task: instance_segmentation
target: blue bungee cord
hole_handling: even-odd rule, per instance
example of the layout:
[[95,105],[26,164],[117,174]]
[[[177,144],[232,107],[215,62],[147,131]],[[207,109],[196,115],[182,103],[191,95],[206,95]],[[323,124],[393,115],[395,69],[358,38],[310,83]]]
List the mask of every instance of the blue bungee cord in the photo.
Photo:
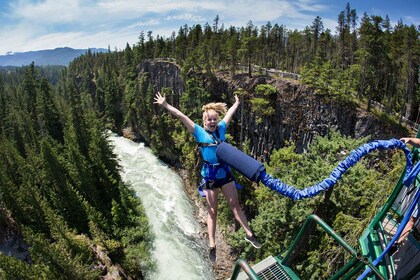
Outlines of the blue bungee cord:
[[273,177],[265,172],[265,170],[261,172],[259,179],[266,186],[282,195],[286,196],[294,200],[298,200],[312,197],[322,192],[327,190],[337,183],[337,181],[341,178],[342,174],[355,164],[365,155],[377,149],[382,150],[397,148],[402,149],[406,156],[406,174],[403,182],[410,181],[409,175],[410,176],[413,166],[411,153],[405,143],[396,139],[392,139],[388,140],[377,140],[364,144],[351,152],[349,156],[341,162],[339,164],[332,172],[328,178],[317,184],[300,190],[288,185],[280,180]]

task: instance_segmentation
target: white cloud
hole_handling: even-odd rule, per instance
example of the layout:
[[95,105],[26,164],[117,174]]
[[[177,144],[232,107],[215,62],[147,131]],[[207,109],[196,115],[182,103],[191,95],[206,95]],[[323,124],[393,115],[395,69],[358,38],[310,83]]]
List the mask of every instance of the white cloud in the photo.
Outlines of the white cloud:
[[335,34],[336,33],[337,21],[338,20],[332,19],[322,19],[323,25],[324,26],[324,30],[329,29],[330,29],[331,33],[331,34]]
[[[420,26],[420,17],[406,16],[405,15],[402,19],[403,23],[405,23],[405,25],[408,21],[409,22],[416,26]],[[399,20],[398,18],[397,22]]]
[[31,40],[31,45],[36,49],[46,49],[60,47],[68,46],[69,44],[73,44],[79,40],[80,42],[80,39],[85,37],[85,34],[82,32],[69,32],[65,33],[51,33]]
[[102,31],[94,34],[83,32],[78,32],[56,33],[46,35],[35,39],[30,42],[34,50],[51,49],[59,47],[70,47],[78,49],[95,48],[107,48],[109,45],[112,50],[115,48],[120,49],[124,48],[127,42],[131,45],[135,43],[137,38],[133,37],[133,33],[119,32],[116,34],[113,32]]
[[316,3],[319,1],[307,0],[299,0],[301,1],[291,2],[292,3],[298,7],[298,10],[303,11],[305,11],[316,12],[324,11],[329,8],[328,7],[327,5]]
[[135,28],[139,27],[150,26],[156,26],[160,24],[161,22],[159,20],[155,19],[149,19],[151,20],[137,22],[133,24],[128,26],[127,29]]
[[129,18],[136,17],[140,17],[147,14],[152,14],[157,17],[160,15],[168,13],[181,12],[185,13],[187,11],[189,12],[203,10],[212,10],[217,9],[217,5],[213,2],[209,4],[209,1],[175,1],[171,0],[163,1],[142,1],[120,0],[106,0],[98,3],[98,8],[107,13],[115,15],[124,15]]
[[80,16],[85,14],[84,10],[79,1],[71,0],[60,0],[62,1],[50,0],[42,1],[33,3],[33,1],[21,0],[17,2],[10,5],[12,9],[11,17],[15,18],[21,21],[29,21],[33,23],[40,23],[44,22],[53,23],[60,23],[71,22],[79,20]]
[[76,48],[96,47],[110,47],[124,48],[127,42],[131,44],[136,43],[141,31],[153,31],[154,36],[160,35],[166,37],[171,36],[172,32],[177,32],[180,26],[184,24],[212,24],[217,14],[220,18],[219,23],[227,26],[245,26],[250,20],[257,25],[265,24],[269,21],[274,22],[287,23],[291,18],[296,22],[305,21],[309,23],[314,19],[308,21],[305,14],[299,12],[297,5],[285,0],[263,0],[259,1],[243,0],[223,0],[207,1],[199,0],[173,1],[167,0],[145,1],[119,0],[82,1],[78,0],[51,0],[39,1],[19,0],[10,5],[9,17],[15,20],[16,25],[0,26],[0,37],[2,41],[0,52],[48,49],[65,46]]
[[167,16],[166,15],[165,20],[169,21],[176,20],[178,21],[183,20],[194,22],[203,22],[207,20],[203,17],[203,16],[187,13],[185,14],[173,15]]
[[14,52],[30,50],[28,39],[30,39],[31,35],[31,30],[26,27],[28,26],[18,25],[16,27],[3,29],[0,32],[0,37],[2,42],[0,45],[0,54],[3,54],[9,51],[13,51]]
[[[189,26],[196,24],[213,24],[217,14],[220,18],[219,23],[226,27],[233,26],[237,27],[246,26],[249,21],[258,26],[264,25],[269,21],[273,24],[277,23],[289,29],[301,29],[311,25],[317,15],[321,16],[324,26],[335,32],[337,14],[343,9],[337,9],[337,3],[333,1],[309,0],[219,0],[210,1],[206,0],[76,0],[12,0],[2,5],[0,13],[0,54],[9,51],[24,51],[62,46],[67,46],[76,48],[114,46],[124,48],[127,42],[131,44],[136,42],[141,31],[152,31],[154,36],[158,35],[168,37],[174,32],[178,32],[179,28],[185,24]],[[402,16],[403,20],[409,22],[414,20]]]

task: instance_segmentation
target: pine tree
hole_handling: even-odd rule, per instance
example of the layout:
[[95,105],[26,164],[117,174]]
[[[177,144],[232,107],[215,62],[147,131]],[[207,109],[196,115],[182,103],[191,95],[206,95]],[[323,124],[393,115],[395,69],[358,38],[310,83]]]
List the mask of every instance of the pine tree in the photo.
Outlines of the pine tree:
[[63,125],[61,121],[57,106],[52,94],[50,86],[47,80],[43,78],[40,83],[40,88],[39,93],[37,99],[38,124],[41,135],[49,135],[53,138],[62,143],[63,141]]

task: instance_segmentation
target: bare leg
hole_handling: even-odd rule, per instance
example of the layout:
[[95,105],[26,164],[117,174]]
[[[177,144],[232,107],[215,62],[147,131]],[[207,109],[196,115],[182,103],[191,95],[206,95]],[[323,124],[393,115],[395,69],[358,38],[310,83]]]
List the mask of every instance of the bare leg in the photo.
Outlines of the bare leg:
[[207,205],[208,216],[207,217],[207,223],[209,238],[209,247],[215,247],[215,235],[217,216],[218,203],[218,199],[219,189],[217,188],[215,189],[205,189],[204,191],[206,195]]
[[239,204],[237,191],[236,188],[235,183],[232,181],[222,187],[222,192],[226,199],[233,213],[235,218],[240,224],[244,229],[248,237],[252,236],[253,234],[249,226],[246,218],[244,213]]

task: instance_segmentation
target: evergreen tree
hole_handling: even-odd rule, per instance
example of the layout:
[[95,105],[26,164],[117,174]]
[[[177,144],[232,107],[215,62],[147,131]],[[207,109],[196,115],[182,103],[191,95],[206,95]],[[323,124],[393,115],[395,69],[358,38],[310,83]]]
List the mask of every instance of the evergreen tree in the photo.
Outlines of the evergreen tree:
[[49,135],[58,141],[62,143],[63,141],[63,125],[61,121],[57,106],[52,94],[50,86],[47,80],[45,78],[41,80],[39,93],[37,97],[38,126],[41,134],[45,134]]
[[234,27],[230,27],[229,32],[229,38],[230,38],[227,43],[227,51],[229,59],[229,68],[232,76],[234,76],[235,75],[237,66],[239,61],[239,57],[238,50],[240,45],[240,41],[238,32],[237,31]]
[[247,65],[248,76],[252,78],[252,73],[253,65],[255,57],[255,53],[257,45],[256,43],[257,41],[256,34],[257,36],[257,30],[256,28],[250,20],[247,25],[246,29],[241,32],[242,41],[242,45],[240,51],[242,53],[243,61],[245,62],[244,65]]
[[323,24],[321,19],[318,15],[314,20],[311,27],[312,37],[313,35],[312,43],[312,47],[311,56],[314,57],[315,57],[318,51],[318,49],[320,37],[324,30]]
[[38,87],[37,76],[34,63],[33,61],[25,70],[25,75],[23,83],[23,88],[24,100],[26,103],[27,108],[27,112],[32,116],[36,116],[36,107],[37,91]]

